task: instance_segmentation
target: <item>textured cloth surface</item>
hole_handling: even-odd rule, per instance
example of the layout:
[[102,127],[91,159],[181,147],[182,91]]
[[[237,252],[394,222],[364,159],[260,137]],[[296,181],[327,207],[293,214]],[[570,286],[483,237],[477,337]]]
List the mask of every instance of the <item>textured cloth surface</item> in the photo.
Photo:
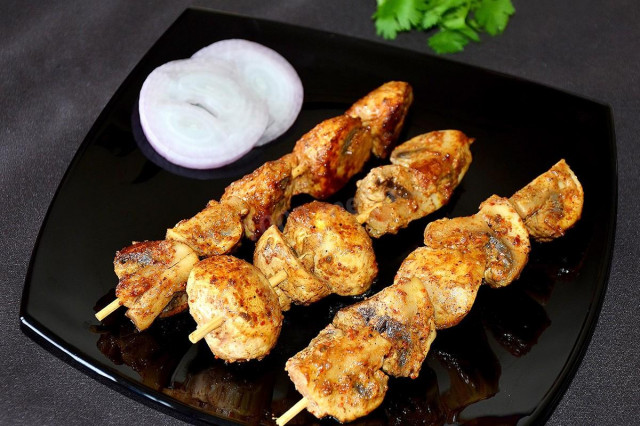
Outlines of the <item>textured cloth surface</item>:
[[[176,419],[129,398],[82,373],[30,340],[20,331],[18,317],[19,304],[30,255],[47,208],[72,157],[105,104],[146,51],[186,7],[193,5],[321,29],[378,41],[371,18],[375,1],[301,0],[271,2],[254,0],[193,2],[178,0],[147,1],[137,0],[26,2],[4,0],[0,5],[0,201],[2,212],[0,248],[5,258],[0,269],[2,338],[0,349],[0,424],[159,424],[180,423]],[[615,249],[607,294],[595,333],[575,378],[548,422],[553,425],[632,424],[639,418],[640,370],[640,326],[637,314],[640,301],[638,227],[635,222],[638,212],[640,133],[640,5],[636,0],[562,2],[555,0],[526,1],[514,0],[517,12],[503,36],[475,44],[449,59],[528,79],[612,105],[618,146],[619,200]],[[390,44],[430,54],[424,34],[404,34]]]

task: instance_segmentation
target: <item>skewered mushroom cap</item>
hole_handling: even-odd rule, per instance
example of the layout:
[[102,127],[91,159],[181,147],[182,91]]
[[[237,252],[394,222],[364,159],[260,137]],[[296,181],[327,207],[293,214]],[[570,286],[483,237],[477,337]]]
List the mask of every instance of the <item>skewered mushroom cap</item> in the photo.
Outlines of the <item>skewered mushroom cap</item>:
[[224,319],[221,325],[206,335],[205,339],[214,355],[231,362],[262,358],[267,355],[275,344],[279,335],[283,319],[277,296],[264,275],[250,263],[231,256],[222,255],[208,258],[197,263],[191,272],[187,284],[190,312],[199,326],[204,326],[213,319],[220,318]]
[[370,237],[350,213],[340,206],[316,201],[295,208],[289,216],[283,232],[285,238],[300,259],[305,268],[319,278],[335,293],[342,295],[359,295],[369,289],[378,271],[377,264]]

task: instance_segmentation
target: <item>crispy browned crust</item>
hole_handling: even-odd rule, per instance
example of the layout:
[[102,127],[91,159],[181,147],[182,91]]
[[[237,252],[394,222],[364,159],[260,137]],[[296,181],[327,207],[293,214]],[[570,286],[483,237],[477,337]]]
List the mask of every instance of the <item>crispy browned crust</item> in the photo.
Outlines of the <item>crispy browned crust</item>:
[[391,164],[374,168],[364,178],[357,182],[357,189],[354,200],[359,219],[365,226],[370,235],[376,238],[389,233],[394,234],[414,220],[421,218],[437,210],[447,203],[468,169],[472,159],[469,147],[473,140],[457,130],[445,130],[426,133],[415,137],[395,148],[391,155]]
[[191,218],[180,221],[174,227],[167,230],[166,238],[182,242],[188,245],[201,257],[207,257],[231,252],[238,244],[243,235],[243,228],[239,213],[231,206],[211,200],[203,210]]
[[190,313],[200,328],[216,318],[224,319],[221,325],[204,337],[214,355],[230,362],[243,361],[253,359],[261,359],[268,354],[277,341],[281,329],[283,318],[277,296],[264,275],[250,263],[232,256],[222,255],[208,258],[201,261],[192,269],[187,285],[188,300]]
[[384,355],[390,350],[390,343],[368,327],[341,329],[329,325],[318,334],[306,348],[287,361],[285,368],[297,389],[308,401],[307,410],[317,417],[331,416],[342,422],[347,422],[368,414],[381,404],[388,387],[388,376],[381,371]]
[[356,102],[346,111],[347,115],[360,118],[364,126],[368,128],[373,138],[372,153],[379,158],[386,158],[395,145],[404,124],[409,108],[413,101],[413,89],[408,83],[399,81],[391,81],[380,86]]
[[245,234],[248,238],[254,241],[272,224],[279,224],[284,214],[289,208],[293,192],[292,177],[291,173],[297,163],[295,155],[287,154],[279,159],[265,163],[253,172],[230,184],[226,189],[221,199],[221,203],[227,204],[240,210],[243,215],[243,222]]
[[116,289],[116,296],[124,306],[129,306],[134,303],[136,299],[154,285],[162,276],[164,270],[170,266],[175,254],[175,251],[171,242],[163,241],[152,241],[136,242],[116,252],[114,260],[114,270],[119,279]]
[[300,206],[293,210],[289,216],[283,233],[286,240],[301,260],[306,269],[322,280],[333,292],[342,295],[359,295],[369,289],[378,271],[377,265],[371,239],[350,213],[340,206],[323,202],[314,201]]
[[294,147],[293,152],[303,170],[302,174],[297,177],[294,182],[294,194],[306,193],[317,199],[324,199],[332,195],[344,186],[349,179],[360,171],[370,156],[372,139],[370,134],[358,118],[341,115],[323,121],[299,139]]

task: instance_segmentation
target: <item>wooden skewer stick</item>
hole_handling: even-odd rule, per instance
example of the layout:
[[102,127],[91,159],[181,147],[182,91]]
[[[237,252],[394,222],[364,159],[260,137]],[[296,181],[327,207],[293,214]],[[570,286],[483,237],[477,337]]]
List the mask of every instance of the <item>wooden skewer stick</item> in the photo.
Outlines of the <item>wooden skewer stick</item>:
[[302,164],[297,166],[293,169],[291,174],[294,179],[301,175],[306,171],[306,167]]
[[116,310],[121,306],[121,301],[118,299],[116,299],[95,314],[95,317],[100,321],[101,321]]
[[[223,317],[215,317],[203,326],[198,328],[193,332],[189,335],[189,339],[192,343],[196,343],[203,338],[208,334],[223,324],[225,320]],[[275,287],[287,278],[286,272],[283,269],[269,279],[269,283],[274,287]]]
[[280,271],[268,279],[269,282],[272,287],[276,287],[287,278],[287,274],[284,270],[280,270]]
[[356,216],[356,221],[360,224],[364,224],[367,220],[369,216],[369,215],[368,211],[367,213],[361,213]]
[[299,401],[275,421],[278,426],[283,426],[291,420],[298,414],[302,411],[307,408],[308,400],[304,397]]
[[209,333],[220,326],[226,320],[222,317],[215,317],[204,326],[197,329],[189,335],[189,339],[192,343],[196,343],[203,338]]

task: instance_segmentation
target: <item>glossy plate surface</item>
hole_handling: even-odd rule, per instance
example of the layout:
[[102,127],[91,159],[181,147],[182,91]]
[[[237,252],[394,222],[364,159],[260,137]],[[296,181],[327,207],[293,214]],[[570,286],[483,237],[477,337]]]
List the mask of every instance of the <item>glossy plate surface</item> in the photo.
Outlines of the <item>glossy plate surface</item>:
[[[95,311],[113,299],[117,281],[111,264],[115,252],[133,241],[162,239],[167,228],[201,210],[209,199],[218,199],[227,185],[265,162],[289,152],[298,138],[320,121],[343,112],[351,103],[387,80],[405,80],[414,87],[415,99],[402,139],[436,129],[457,128],[474,137],[472,166],[448,206],[393,236],[386,236],[374,243],[381,270],[373,292],[390,284],[401,261],[420,244],[424,226],[435,218],[472,215],[483,200],[493,194],[509,196],[564,157],[582,182],[586,196],[582,221],[563,238],[548,244],[533,244],[530,261],[520,279],[504,290],[482,288],[471,313],[458,327],[440,332],[417,380],[393,379],[383,405],[362,421],[375,424],[454,423],[493,424],[528,424],[546,419],[571,380],[592,333],[606,289],[615,227],[616,191],[615,144],[609,107],[518,79],[387,46],[291,26],[198,10],[187,10],[134,69],[97,120],[67,171],[45,220],[32,256],[21,307],[23,329],[83,370],[97,374],[120,389],[180,417],[214,423],[272,423],[272,415],[280,415],[300,398],[283,370],[286,359],[302,349],[328,323],[338,309],[359,299],[331,297],[309,308],[295,308],[288,312],[278,345],[264,361],[230,366],[213,358],[204,342],[192,346],[186,336],[195,326],[188,314],[158,321],[151,329],[137,334],[120,310],[101,325],[94,318]],[[284,55],[299,72],[305,88],[304,108],[294,126],[274,143],[254,150],[237,163],[216,171],[195,172],[166,166],[140,139],[136,119],[137,97],[144,78],[156,67],[170,60],[185,58],[212,42],[228,38],[245,38],[265,44]],[[356,179],[330,200],[350,208]],[[253,246],[246,242],[237,255],[249,259]],[[295,425],[316,421],[307,412],[296,418]],[[299,196],[294,206],[310,200]]]

